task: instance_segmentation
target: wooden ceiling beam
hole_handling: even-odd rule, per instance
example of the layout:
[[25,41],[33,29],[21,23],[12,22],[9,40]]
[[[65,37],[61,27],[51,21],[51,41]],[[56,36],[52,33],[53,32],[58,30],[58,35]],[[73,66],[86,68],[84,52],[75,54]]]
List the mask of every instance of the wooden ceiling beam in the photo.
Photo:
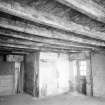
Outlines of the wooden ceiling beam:
[[104,40],[105,40],[105,33],[97,31],[90,29],[88,28],[90,27],[84,27],[83,25],[77,24],[72,21],[66,21],[62,20],[62,18],[56,16],[52,16],[48,15],[50,13],[47,13],[47,14],[37,10],[34,8],[32,8],[27,5],[22,6],[19,2],[14,1],[6,2],[2,0],[0,0],[0,11],[1,11],[8,14],[18,17],[19,17],[28,21],[30,21],[36,23],[43,24],[47,26],[54,27],[54,28],[63,30],[69,32],[71,32],[82,35],[83,36],[87,36],[93,38]]
[[19,38],[13,37],[6,35],[0,33],[0,40],[4,42],[16,43],[20,43],[31,46],[32,45],[42,46],[43,45],[48,45],[61,46],[67,48],[73,47],[80,48],[85,48],[89,49],[87,48],[91,49],[98,48],[100,47],[89,45],[84,45],[76,43],[63,41],[62,40],[50,39],[43,38],[39,37],[41,38],[36,37],[35,39],[37,40],[35,41],[33,36],[33,40],[27,39],[29,38],[28,36],[26,40],[26,38]]
[[103,50],[104,52],[104,49],[100,47],[85,46],[82,46],[70,44],[71,45],[66,45],[62,43],[63,44],[53,43],[47,43],[43,42],[45,43],[39,42],[37,42],[24,39],[16,38],[17,37],[14,38],[10,37],[6,36],[8,37],[0,36],[0,44],[1,42],[0,46],[7,44],[8,45],[3,47],[7,47],[12,44],[12,46],[16,46],[15,45],[17,46],[14,48],[18,48],[18,46],[23,49],[26,48],[30,50],[30,49],[35,50],[36,49],[37,50],[41,50],[42,48],[45,49],[43,48],[48,49],[46,48],[50,49],[48,48],[55,49],[59,49],[59,51],[62,50],[60,51],[65,50],[67,50],[69,53],[69,49],[71,51],[76,51],[74,50],[79,51],[83,51],[87,50],[92,51],[100,51],[98,50],[102,51]]
[[56,48],[52,46],[43,46],[45,47],[39,46],[41,47],[37,46],[34,46],[32,47],[24,45],[11,43],[6,43],[0,42],[0,47],[4,47],[4,48],[13,50],[14,51],[16,49],[22,51],[20,50],[27,52],[41,51],[47,51],[60,52],[68,53],[71,52],[75,52],[88,51],[92,51],[90,49],[82,48],[77,49],[77,48],[64,49],[60,47],[56,47]]
[[73,47],[67,48],[63,47],[65,48],[59,46],[55,46],[57,47],[51,45],[41,46],[40,47],[36,45],[37,46],[29,46],[22,44],[20,43],[22,42],[17,43],[13,43],[7,42],[7,43],[0,41],[0,48],[1,48],[14,52],[18,50],[19,50],[19,52],[23,51],[21,52],[27,52],[25,53],[30,52],[40,51],[49,52],[47,51],[54,52],[71,53],[82,52],[86,51],[93,52],[93,51],[97,52],[101,52],[105,53],[105,50],[100,48],[95,48],[94,50],[87,48],[89,49],[85,48],[79,48]]
[[105,23],[105,8],[104,8],[100,5],[99,5],[95,2],[92,0],[55,0],[63,4],[76,10],[90,17],[91,18],[101,22]]
[[[97,40],[92,38],[82,37],[79,35],[69,32],[70,33],[62,31],[51,28],[45,28],[44,26],[32,25],[32,24],[19,21],[16,21],[9,19],[1,17],[0,18],[0,27],[3,27],[1,28],[0,29],[0,34],[9,36],[13,36],[14,37],[28,39],[34,41],[35,39],[35,41],[39,40],[42,41],[40,40],[44,41],[45,37],[46,39],[49,38],[51,42],[51,39],[60,40],[62,40],[66,42],[63,43],[69,42],[70,45],[70,42],[75,42],[77,43],[90,45],[97,46],[105,46],[105,42],[101,40]],[[15,31],[10,31],[6,29],[14,30]],[[40,38],[38,40],[38,36],[39,37],[44,37],[40,39]],[[45,42],[47,41],[48,43],[48,40],[45,40]],[[35,37],[37,38],[34,38]]]
[[59,45],[55,43],[51,44],[47,43],[37,42],[34,41],[34,42],[26,40],[19,39],[15,38],[3,37],[0,36],[0,42],[6,44],[14,44],[15,46],[15,44],[19,45],[23,45],[29,47],[29,48],[33,48],[40,47],[38,48],[43,47],[50,47],[48,48],[52,47],[50,48],[63,49],[68,49],[66,50],[73,49],[78,49],[76,50],[84,49],[88,49],[86,50],[90,49],[91,50],[96,48],[94,47],[78,46],[72,45],[67,46],[63,45]]
[[104,46],[93,45],[95,44],[91,45],[93,44],[81,43],[69,41],[66,41],[62,39],[60,39],[48,38],[35,35],[23,33],[7,29],[1,28],[0,29],[0,38],[3,37],[4,37],[4,39],[12,41],[13,38],[15,40],[16,39],[20,40],[19,39],[23,41],[28,41],[25,43],[30,42],[31,44],[34,43],[32,44],[37,43],[41,43],[48,44],[59,45],[64,46],[67,47],[65,46],[69,47],[73,46],[76,47],[91,48],[98,47],[96,48],[102,47]]

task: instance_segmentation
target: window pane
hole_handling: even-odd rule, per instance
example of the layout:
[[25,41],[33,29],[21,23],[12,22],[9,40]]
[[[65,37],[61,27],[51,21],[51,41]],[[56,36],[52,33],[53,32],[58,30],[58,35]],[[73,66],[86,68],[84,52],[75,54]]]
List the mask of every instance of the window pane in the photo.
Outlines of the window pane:
[[86,76],[86,71],[80,71],[80,75],[82,76]]
[[80,65],[83,66],[81,65],[86,66],[86,61],[80,61]]
[[79,65],[80,64],[79,68],[80,66],[80,75],[85,76],[86,74],[87,66],[86,62],[87,63],[86,61],[80,61]]
[[84,66],[80,66],[80,71],[83,70],[84,70]]

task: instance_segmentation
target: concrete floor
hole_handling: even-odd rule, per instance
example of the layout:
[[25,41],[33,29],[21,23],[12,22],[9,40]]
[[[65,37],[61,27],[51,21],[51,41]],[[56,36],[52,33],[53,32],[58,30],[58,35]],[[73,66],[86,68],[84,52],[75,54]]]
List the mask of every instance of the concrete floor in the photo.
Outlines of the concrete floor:
[[59,95],[57,96],[49,97],[38,99],[32,97],[28,95],[20,95],[10,96],[0,97],[0,105],[105,105],[105,98],[92,97],[88,97],[78,94],[73,93],[73,94],[68,93],[68,94]]

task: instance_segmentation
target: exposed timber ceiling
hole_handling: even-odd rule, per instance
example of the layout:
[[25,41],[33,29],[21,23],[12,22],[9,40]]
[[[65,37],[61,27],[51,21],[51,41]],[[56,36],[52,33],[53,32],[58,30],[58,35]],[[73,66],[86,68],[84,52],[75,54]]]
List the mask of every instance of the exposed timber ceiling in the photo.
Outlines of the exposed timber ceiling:
[[94,50],[97,51],[104,51],[105,45],[105,8],[103,4],[105,4],[102,0],[0,0],[0,47],[2,50],[2,52],[8,50],[8,52],[14,51],[18,52],[20,51],[24,53],[25,52],[32,52],[36,50],[49,51],[71,52],[90,51]]
[[59,2],[69,7],[73,7],[71,8],[75,9],[80,12],[92,18],[101,22],[105,23],[105,7],[104,9],[105,5],[105,1],[103,0],[56,0]]

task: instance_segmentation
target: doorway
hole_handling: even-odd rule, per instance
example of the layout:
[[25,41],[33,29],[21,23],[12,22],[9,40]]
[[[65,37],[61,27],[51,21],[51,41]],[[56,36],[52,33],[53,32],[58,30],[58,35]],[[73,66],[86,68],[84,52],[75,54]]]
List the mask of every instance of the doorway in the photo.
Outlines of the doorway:
[[88,68],[88,64],[87,60],[77,60],[77,83],[78,81],[77,85],[78,83],[77,88],[78,92],[83,94],[86,95],[87,88],[86,90],[86,88],[87,84],[86,79]]
[[69,58],[68,54],[58,53],[45,52],[41,52],[40,54],[39,73],[39,90],[40,96],[44,96],[55,95],[67,92],[69,91],[69,73],[70,75],[69,70],[70,66],[69,65]]
[[22,56],[16,55],[1,55],[0,58],[0,95],[14,95],[22,92],[23,91],[22,84],[23,79],[21,77],[21,70],[22,72],[21,67]]

